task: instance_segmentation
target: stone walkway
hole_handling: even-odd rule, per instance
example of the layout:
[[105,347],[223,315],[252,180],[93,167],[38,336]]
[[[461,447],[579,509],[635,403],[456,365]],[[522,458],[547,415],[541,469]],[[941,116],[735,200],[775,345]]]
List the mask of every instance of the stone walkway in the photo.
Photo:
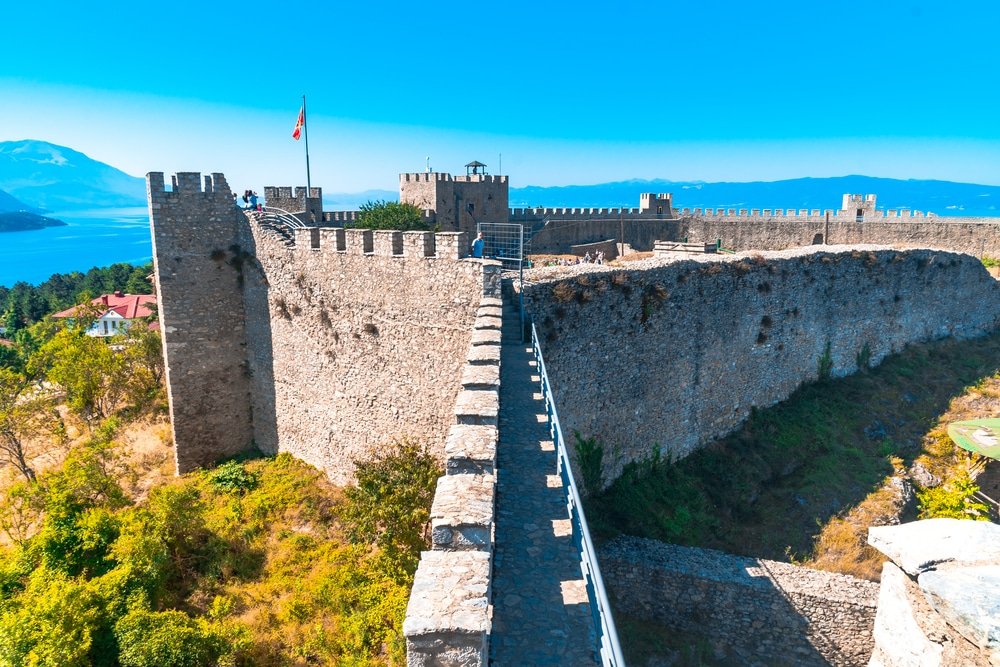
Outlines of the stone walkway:
[[556,454],[550,436],[535,363],[528,344],[506,342],[502,345],[497,488],[497,499],[493,591],[494,614],[491,641],[491,664],[495,666],[558,665],[596,665],[594,633],[577,549],[573,545],[568,514],[560,479],[556,473]]

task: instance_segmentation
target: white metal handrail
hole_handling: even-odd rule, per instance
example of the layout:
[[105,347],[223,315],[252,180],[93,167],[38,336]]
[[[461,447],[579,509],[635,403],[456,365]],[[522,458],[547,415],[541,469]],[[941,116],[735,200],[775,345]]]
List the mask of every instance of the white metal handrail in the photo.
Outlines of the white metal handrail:
[[265,206],[262,211],[264,220],[273,224],[279,224],[287,227],[291,229],[306,228],[310,226],[300,220],[292,213],[276,207],[269,206]]
[[536,328],[532,322],[532,346],[538,367],[542,391],[550,424],[550,431],[555,444],[558,470],[566,492],[574,539],[581,552],[581,566],[585,580],[595,632],[597,636],[602,664],[606,666],[624,667],[625,663],[597,558],[596,550],[591,540],[581,500],[572,469],[544,362]]

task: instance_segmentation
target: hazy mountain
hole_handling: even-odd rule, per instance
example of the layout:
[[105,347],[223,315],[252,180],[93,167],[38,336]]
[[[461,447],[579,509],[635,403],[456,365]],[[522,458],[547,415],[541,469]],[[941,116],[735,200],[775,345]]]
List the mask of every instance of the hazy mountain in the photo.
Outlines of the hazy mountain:
[[894,209],[907,208],[944,215],[985,216],[1000,216],[1000,187],[932,180],[903,180],[852,175],[826,178],[805,178],[766,182],[730,183],[685,182],[661,180],[636,180],[581,186],[510,188],[510,207],[638,207],[641,192],[672,193],[675,208],[725,208],[840,209],[843,193],[876,194],[878,209]]
[[30,206],[48,210],[62,210],[109,207],[142,206],[146,203],[144,179],[132,176],[71,149],[41,141],[24,140],[0,142],[0,188]]
[[0,190],[0,213],[26,211],[34,211],[34,208],[22,202],[6,192]]

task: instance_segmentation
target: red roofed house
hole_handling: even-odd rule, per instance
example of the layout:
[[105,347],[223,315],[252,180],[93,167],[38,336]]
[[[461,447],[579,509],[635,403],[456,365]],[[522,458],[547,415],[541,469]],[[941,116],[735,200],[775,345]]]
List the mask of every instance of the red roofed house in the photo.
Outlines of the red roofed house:
[[[155,295],[137,295],[125,294],[117,291],[113,294],[106,294],[92,300],[91,303],[101,314],[87,331],[87,335],[97,337],[109,337],[123,333],[128,329],[134,319],[152,316],[154,311],[149,306],[155,306],[156,300]],[[73,318],[82,306],[76,306],[72,308],[53,314],[54,318]],[[156,329],[158,323],[154,322],[150,329]]]

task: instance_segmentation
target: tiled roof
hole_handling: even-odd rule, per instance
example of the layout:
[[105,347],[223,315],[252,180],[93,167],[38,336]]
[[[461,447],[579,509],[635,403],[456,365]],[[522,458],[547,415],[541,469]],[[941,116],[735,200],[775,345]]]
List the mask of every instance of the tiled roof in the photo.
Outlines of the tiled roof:
[[[92,300],[91,304],[99,309],[102,317],[112,311],[125,319],[133,319],[152,315],[154,311],[148,306],[157,304],[155,295],[134,295],[117,292],[113,294],[105,294]],[[80,306],[75,306],[66,310],[54,314],[53,317],[60,318],[66,318],[75,316]]]

